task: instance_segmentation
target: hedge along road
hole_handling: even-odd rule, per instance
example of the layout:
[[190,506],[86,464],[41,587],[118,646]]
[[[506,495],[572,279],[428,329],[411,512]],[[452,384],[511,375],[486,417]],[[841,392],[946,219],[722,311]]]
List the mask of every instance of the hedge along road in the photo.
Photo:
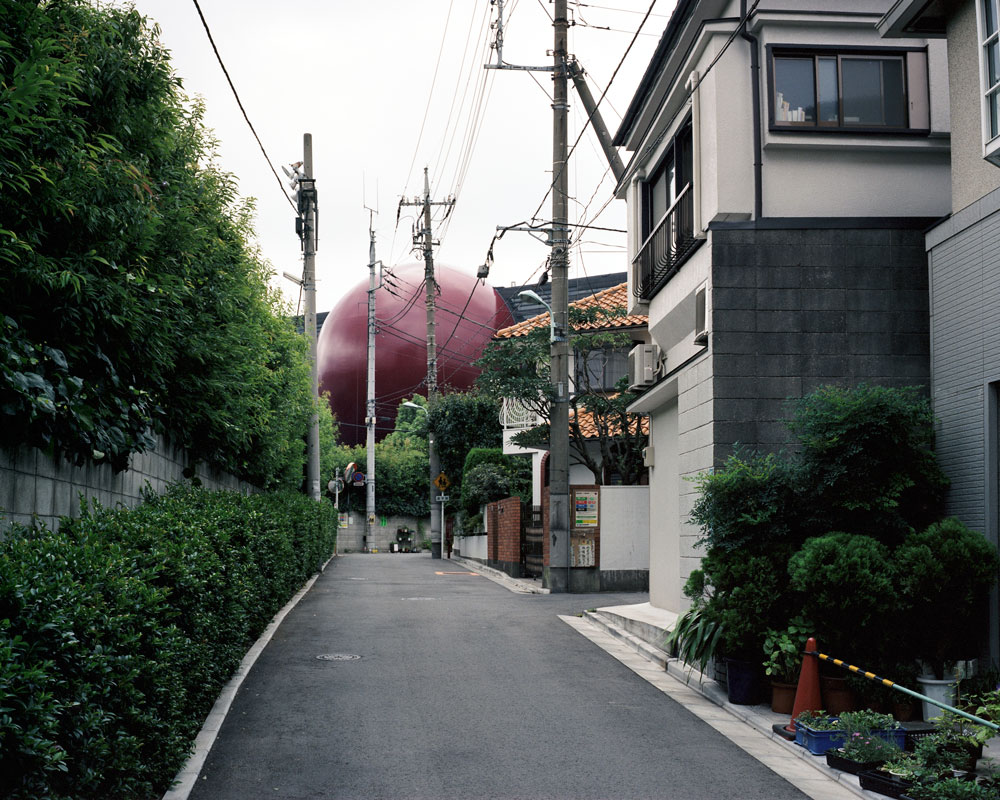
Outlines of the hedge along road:
[[[282,624],[240,689],[191,795],[192,800],[335,798],[532,798],[759,798],[804,798],[797,789],[558,619],[594,606],[643,602],[644,594],[526,595],[514,593],[447,560],[433,560],[426,554],[351,555],[336,558]],[[323,656],[361,656],[350,660],[323,660]]]

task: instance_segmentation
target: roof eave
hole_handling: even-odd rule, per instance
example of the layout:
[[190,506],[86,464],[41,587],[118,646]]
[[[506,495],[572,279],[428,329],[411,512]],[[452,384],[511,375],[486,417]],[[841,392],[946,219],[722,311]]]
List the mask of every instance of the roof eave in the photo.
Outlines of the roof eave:
[[897,0],[876,25],[879,34],[884,38],[902,38],[916,36],[931,38],[945,38],[947,33],[946,19],[947,13],[939,0]]

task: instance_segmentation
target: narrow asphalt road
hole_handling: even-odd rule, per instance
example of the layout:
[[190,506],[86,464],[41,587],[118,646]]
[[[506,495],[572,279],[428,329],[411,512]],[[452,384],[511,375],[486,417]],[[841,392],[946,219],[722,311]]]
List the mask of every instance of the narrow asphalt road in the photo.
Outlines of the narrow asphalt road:
[[[192,800],[367,798],[442,800],[449,798],[573,798],[783,799],[805,797],[797,789],[560,621],[557,614],[574,614],[594,606],[643,602],[644,594],[518,595],[447,560],[433,560],[426,554],[356,555],[336,558],[278,630],[241,687],[191,796]],[[353,660],[321,660],[322,655],[358,655]]]

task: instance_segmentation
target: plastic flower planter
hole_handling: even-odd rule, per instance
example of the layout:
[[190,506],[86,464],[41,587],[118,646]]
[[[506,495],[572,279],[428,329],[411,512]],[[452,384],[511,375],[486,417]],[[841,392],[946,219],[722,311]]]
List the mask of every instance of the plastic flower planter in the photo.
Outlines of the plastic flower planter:
[[[796,722],[796,743],[801,745],[814,755],[823,755],[829,750],[841,747],[846,739],[846,733],[842,730],[816,730],[800,722]],[[903,728],[875,730],[871,733],[886,741],[892,742],[902,749],[904,745],[906,732]],[[801,741],[799,735],[801,731]]]
[[[796,743],[804,747],[813,755],[823,755],[829,750],[841,747],[846,737],[846,733],[842,730],[818,730],[810,727],[800,722],[796,722]],[[801,741],[799,736],[801,732]]]

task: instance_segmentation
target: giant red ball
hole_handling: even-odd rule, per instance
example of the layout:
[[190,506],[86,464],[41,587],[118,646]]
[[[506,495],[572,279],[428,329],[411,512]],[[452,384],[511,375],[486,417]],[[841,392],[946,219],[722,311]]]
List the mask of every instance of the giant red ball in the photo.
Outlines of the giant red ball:
[[[416,394],[427,395],[427,314],[423,264],[410,264],[387,269],[381,288],[376,289],[375,387],[378,440],[391,430],[399,402]],[[480,371],[472,365],[496,330],[514,322],[506,305],[494,287],[457,269],[436,264],[434,272],[438,290],[435,297],[436,313],[437,380],[440,391],[469,389]],[[353,444],[364,442],[366,434],[368,295],[369,281],[365,279],[346,293],[327,316],[318,338],[318,366],[321,392],[329,393],[331,407],[339,422],[342,442]]]

